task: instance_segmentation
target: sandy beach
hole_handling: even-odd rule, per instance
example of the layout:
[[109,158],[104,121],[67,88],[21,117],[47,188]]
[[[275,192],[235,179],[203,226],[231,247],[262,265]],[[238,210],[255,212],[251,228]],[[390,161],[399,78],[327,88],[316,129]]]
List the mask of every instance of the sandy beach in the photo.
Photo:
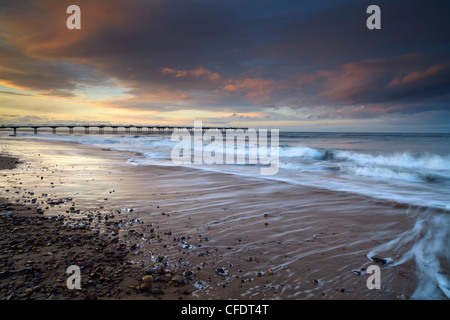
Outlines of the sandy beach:
[[[0,285],[2,299],[280,299],[409,299],[417,286],[414,262],[409,262],[394,266],[382,259],[397,254],[389,251],[376,262],[367,255],[374,247],[390,241],[412,228],[414,222],[405,212],[405,207],[395,203],[380,202],[370,198],[275,182],[173,166],[134,166],[127,162],[131,154],[72,143],[5,139],[3,144],[9,155],[1,157],[1,226]],[[74,264],[81,267],[82,290],[68,290],[66,268]],[[381,268],[381,290],[368,290],[366,283],[369,275],[364,272],[368,266],[376,264]]]
[[[140,222],[130,219],[114,219],[113,215],[96,214],[94,220],[94,211],[89,212],[85,211],[83,218],[70,216],[80,211],[74,209],[72,199],[50,199],[38,202],[35,197],[24,201],[8,198],[0,198],[1,261],[0,284],[3,300],[30,299],[45,300],[78,299],[93,300],[110,298],[115,299],[158,299],[163,295],[168,299],[180,299],[191,293],[185,289],[185,280],[179,268],[167,268],[164,263],[155,263],[147,268],[130,263],[130,254],[137,248],[125,240],[139,237],[140,233],[133,227]],[[66,281],[69,275],[66,271],[69,265],[76,265],[80,267],[82,274],[81,290],[69,290]],[[9,157],[0,156],[1,170],[12,170],[15,166],[17,159]],[[66,214],[50,216],[45,215],[44,205],[47,208],[56,206]],[[123,235],[119,237],[118,227],[120,224]],[[152,232],[153,237],[160,238],[158,233]],[[34,192],[28,192],[32,197]]]

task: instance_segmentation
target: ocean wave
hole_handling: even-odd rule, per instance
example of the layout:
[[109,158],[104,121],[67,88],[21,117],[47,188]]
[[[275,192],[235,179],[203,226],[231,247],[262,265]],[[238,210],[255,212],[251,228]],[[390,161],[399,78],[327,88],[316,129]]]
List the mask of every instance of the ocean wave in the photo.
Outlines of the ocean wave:
[[374,248],[368,253],[368,257],[378,255],[392,255],[392,261],[391,266],[395,267],[410,261],[414,261],[417,267],[416,271],[418,276],[419,283],[411,299],[450,299],[450,275],[449,271],[446,267],[450,261],[449,239],[450,235],[450,217],[448,212],[442,212],[431,208],[411,207],[407,209],[407,214],[416,220],[412,229],[404,232],[397,237],[390,241],[382,244]]
[[292,147],[288,146],[281,146],[279,152],[280,157],[285,158],[307,158],[321,160],[325,160],[326,156],[326,154],[330,154],[330,150],[326,149],[320,149],[312,148],[305,146]]
[[434,154],[426,153],[415,155],[405,152],[401,153],[383,154],[376,154],[362,153],[351,151],[326,148],[313,148],[305,146],[282,146],[280,149],[280,156],[285,169],[292,170],[299,168],[304,169],[304,164],[309,163],[319,168],[327,168],[331,167],[334,171],[342,173],[375,178],[384,178],[431,183],[440,183],[450,181],[450,156],[442,156]]
[[409,153],[379,154],[375,155],[362,153],[357,153],[349,151],[344,151],[340,150],[335,152],[335,159],[342,160],[351,161],[359,164],[383,167],[387,166],[392,167],[415,169],[449,170],[450,170],[450,156],[441,156],[434,154],[427,153],[416,155]]
[[351,174],[369,177],[377,178],[390,179],[410,181],[414,182],[435,183],[446,183],[450,181],[450,179],[448,176],[440,175],[434,173],[430,173],[420,172],[413,170],[401,170],[394,168],[381,167],[365,166],[340,166],[338,172],[345,174]]
[[416,155],[407,152],[388,154],[375,154],[352,152],[354,151],[339,150],[327,148],[313,148],[305,146],[280,146],[280,157],[296,158],[307,158],[319,160],[328,160],[345,161],[355,163],[362,165],[367,165],[384,167],[387,166],[403,168],[434,169],[432,170],[450,170],[450,155],[444,156],[429,153],[425,153]]

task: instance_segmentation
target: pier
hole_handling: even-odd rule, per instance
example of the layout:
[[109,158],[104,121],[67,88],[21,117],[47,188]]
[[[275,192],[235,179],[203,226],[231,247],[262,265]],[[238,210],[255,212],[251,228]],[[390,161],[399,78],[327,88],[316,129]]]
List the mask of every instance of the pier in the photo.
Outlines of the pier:
[[[84,134],[91,134],[91,128],[97,128],[97,134],[105,134],[105,129],[109,129],[110,133],[115,134],[123,133],[126,134],[135,134],[139,135],[146,134],[172,134],[177,129],[185,129],[192,133],[200,129],[194,126],[146,125],[126,125],[104,124],[70,124],[68,125],[1,125],[0,130],[13,130],[13,135],[17,135],[18,130],[33,130],[34,134],[38,134],[39,129],[51,129],[53,134],[57,134],[57,129],[60,132],[65,132],[69,134],[74,134],[74,128],[84,128]],[[202,133],[209,129],[218,130],[224,135],[228,130],[241,130],[245,133],[249,128],[237,127],[201,127]]]

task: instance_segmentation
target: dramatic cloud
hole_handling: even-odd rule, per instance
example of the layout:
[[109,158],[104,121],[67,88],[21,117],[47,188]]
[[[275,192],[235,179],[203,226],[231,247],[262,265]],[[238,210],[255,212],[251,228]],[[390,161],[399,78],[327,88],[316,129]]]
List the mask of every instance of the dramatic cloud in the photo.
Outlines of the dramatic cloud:
[[313,92],[330,104],[337,105],[353,105],[357,104],[401,102],[406,103],[415,102],[419,99],[424,100],[445,96],[450,92],[450,69],[448,60],[436,63],[424,54],[413,53],[405,55],[385,58],[372,59],[344,64],[333,70],[321,70],[315,73],[300,77],[296,83],[305,91]]
[[216,81],[220,80],[220,75],[216,72],[209,71],[202,67],[199,67],[193,70],[176,70],[166,67],[162,69],[162,73],[164,74],[168,74],[172,75],[176,78],[193,77],[197,79],[201,78],[205,78],[210,80],[212,81]]
[[243,92],[247,98],[252,99],[258,102],[262,103],[270,100],[270,96],[273,91],[279,86],[275,81],[271,79],[253,78],[248,78],[241,80],[239,79],[234,81],[230,81],[224,88],[224,90],[235,93],[239,93]]
[[[259,121],[265,126],[270,119],[280,126],[289,122],[289,129],[295,128],[295,122],[352,119],[373,119],[374,127],[383,119],[405,115],[439,116],[439,121],[450,121],[450,20],[448,14],[450,7],[447,0],[434,0],[428,3],[417,0],[378,0],[382,15],[382,30],[366,29],[366,9],[372,2],[367,0],[317,1],[277,0],[262,1],[244,0],[160,0],[138,1],[104,0],[93,1],[29,0],[0,0],[0,112],[11,115],[20,112],[21,117],[38,115],[30,113],[39,110],[44,118],[64,113],[64,119],[96,118],[107,121],[120,121],[121,117],[139,121],[190,121],[204,117],[210,122],[251,123]],[[67,30],[66,25],[66,9],[71,3],[81,7],[82,30]],[[53,108],[45,111],[45,99]]]

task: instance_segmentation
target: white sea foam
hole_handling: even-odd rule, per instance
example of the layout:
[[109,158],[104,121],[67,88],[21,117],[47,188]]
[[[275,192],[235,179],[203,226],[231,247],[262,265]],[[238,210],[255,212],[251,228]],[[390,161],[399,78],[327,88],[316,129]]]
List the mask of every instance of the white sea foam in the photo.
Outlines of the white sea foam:
[[367,256],[376,256],[382,254],[390,254],[395,255],[391,265],[393,267],[397,266],[409,261],[413,260],[417,266],[416,270],[419,282],[417,287],[411,298],[414,299],[450,299],[450,270],[448,270],[448,264],[450,261],[450,219],[448,212],[438,212],[431,208],[409,208],[408,213],[415,221],[414,227],[400,235],[396,238],[373,249]]
[[[189,165],[185,165],[194,169],[222,172],[263,179],[277,180],[295,184],[359,194],[376,198],[416,205],[420,205],[450,209],[450,155],[440,155],[428,152],[414,153],[401,151],[397,152],[384,152],[377,150],[371,153],[344,149],[312,147],[300,144],[298,140],[289,137],[291,143],[281,144],[279,148],[280,169],[277,175],[270,177],[264,177],[259,174],[259,165],[239,165]],[[110,135],[74,135],[28,134],[21,134],[23,138],[53,141],[74,142],[106,148],[113,150],[133,152],[140,154],[131,158],[128,163],[135,165],[173,165],[171,161],[171,151],[176,143],[171,141],[169,136],[132,136]],[[248,145],[245,150],[235,148],[234,152],[244,152],[248,159],[249,150]],[[204,148],[207,144],[192,144],[194,148]],[[224,144],[223,149],[224,158],[226,149]]]

